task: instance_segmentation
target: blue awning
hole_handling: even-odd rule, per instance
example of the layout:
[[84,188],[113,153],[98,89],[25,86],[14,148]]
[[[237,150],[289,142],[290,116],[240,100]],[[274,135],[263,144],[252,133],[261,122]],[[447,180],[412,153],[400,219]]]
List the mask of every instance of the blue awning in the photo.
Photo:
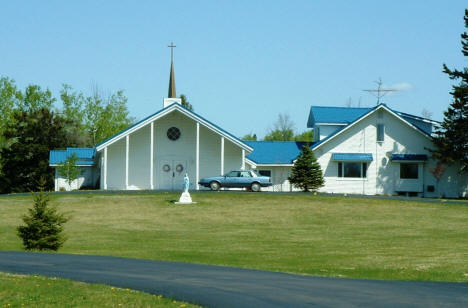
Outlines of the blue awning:
[[391,160],[394,161],[427,161],[428,158],[427,155],[423,154],[392,154],[391,156]]
[[373,161],[373,157],[371,153],[332,153],[332,159],[335,161]]

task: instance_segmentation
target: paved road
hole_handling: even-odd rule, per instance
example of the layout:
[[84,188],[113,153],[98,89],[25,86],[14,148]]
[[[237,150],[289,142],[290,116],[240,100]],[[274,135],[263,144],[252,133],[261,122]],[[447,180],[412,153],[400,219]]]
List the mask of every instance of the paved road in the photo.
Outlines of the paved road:
[[0,271],[25,274],[35,274],[58,277],[93,283],[99,283],[145,291],[150,293],[159,294],[209,307],[381,307],[468,307],[468,284],[452,283],[386,281],[327,278],[215,266],[170,262],[132,259],[98,256],[15,252],[2,251],[0,255]]

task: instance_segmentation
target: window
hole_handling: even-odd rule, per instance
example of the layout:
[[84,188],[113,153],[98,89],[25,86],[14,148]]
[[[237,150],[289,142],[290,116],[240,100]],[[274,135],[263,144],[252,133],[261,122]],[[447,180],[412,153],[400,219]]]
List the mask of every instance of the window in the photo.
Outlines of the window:
[[181,133],[179,129],[175,127],[172,127],[167,130],[167,136],[170,140],[175,141],[180,138]]
[[241,171],[240,173],[240,177],[251,177],[250,173],[247,171]]
[[258,170],[258,173],[262,176],[266,176],[271,177],[271,170]]
[[400,166],[400,179],[418,179],[418,164],[416,163],[401,163]]
[[377,142],[382,142],[384,141],[385,129],[385,128],[384,124],[377,124]]
[[338,165],[338,177],[353,178],[366,178],[367,174],[367,163],[363,162],[339,162]]
[[239,177],[239,172],[237,171],[232,171],[228,173],[224,176],[229,177]]

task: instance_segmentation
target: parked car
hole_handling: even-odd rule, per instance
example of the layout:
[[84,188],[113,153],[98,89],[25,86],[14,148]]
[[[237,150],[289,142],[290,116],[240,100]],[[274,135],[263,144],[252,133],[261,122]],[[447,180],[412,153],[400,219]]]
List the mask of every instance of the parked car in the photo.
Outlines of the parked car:
[[267,187],[272,185],[270,177],[258,175],[255,171],[251,170],[234,170],[227,173],[223,176],[219,176],[204,178],[200,180],[198,184],[202,186],[211,188],[211,190],[218,191],[221,187],[236,188],[245,188],[250,189],[255,192],[261,191],[261,187]]

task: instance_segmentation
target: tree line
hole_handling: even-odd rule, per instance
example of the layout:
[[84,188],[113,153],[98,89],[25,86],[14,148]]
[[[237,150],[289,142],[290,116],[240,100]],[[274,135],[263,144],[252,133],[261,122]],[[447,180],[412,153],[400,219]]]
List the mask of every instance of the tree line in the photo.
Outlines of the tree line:
[[[313,142],[313,130],[306,130],[300,133],[296,134],[295,131],[295,124],[287,113],[280,113],[277,119],[267,133],[263,139],[265,141],[290,141]],[[255,133],[250,133],[245,135],[240,139],[250,141],[255,141],[259,140]]]
[[61,89],[59,95],[62,106],[56,107],[57,100],[49,89],[43,89],[38,85],[29,85],[23,90],[19,89],[14,80],[7,77],[0,77],[0,193],[38,191],[40,177],[45,179],[44,187],[47,191],[53,188],[53,170],[49,166],[49,151],[53,149],[63,149],[67,147],[92,147],[132,124],[134,120],[129,114],[127,107],[127,99],[122,90],[105,95],[97,86],[93,87],[91,95],[86,95],[82,92],[76,91],[69,85],[64,84]]

